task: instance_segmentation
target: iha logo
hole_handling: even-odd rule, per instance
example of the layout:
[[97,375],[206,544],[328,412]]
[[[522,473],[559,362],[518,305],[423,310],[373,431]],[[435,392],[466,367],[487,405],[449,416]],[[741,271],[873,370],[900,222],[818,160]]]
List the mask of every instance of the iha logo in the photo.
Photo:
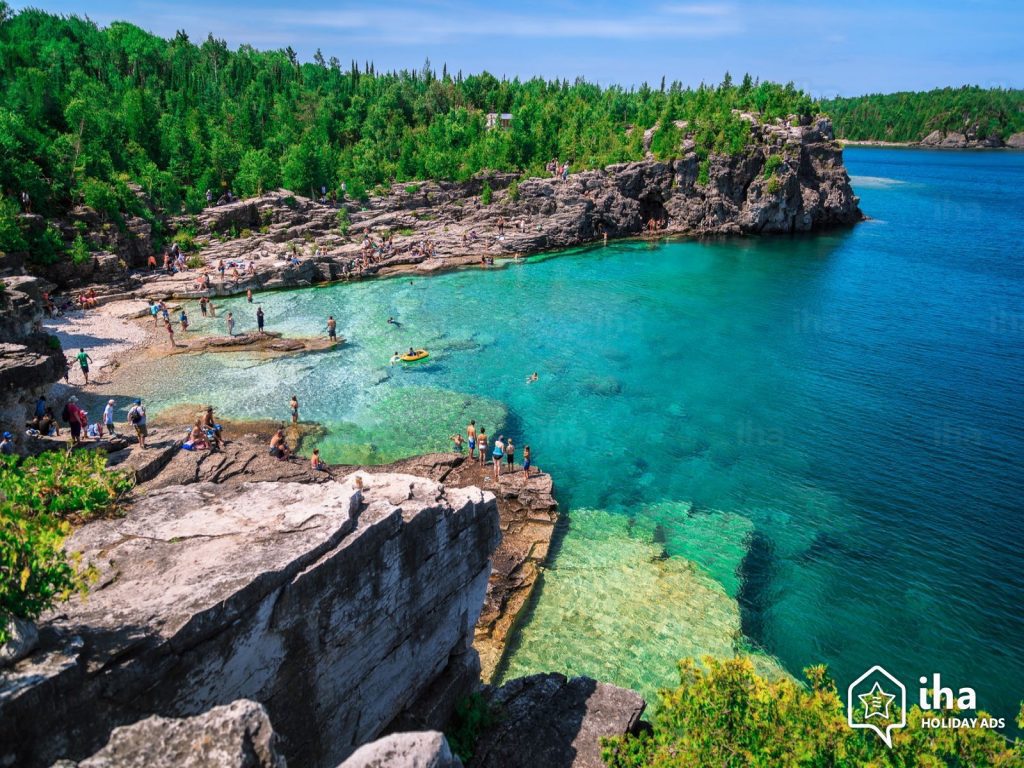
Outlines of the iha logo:
[[[892,731],[907,726],[907,688],[896,678],[880,666],[875,665],[849,685],[847,700],[848,723],[852,729],[872,729],[891,749],[892,745]],[[986,716],[970,717],[959,717],[960,710],[974,710],[976,706],[976,694],[973,688],[963,687],[954,695],[953,689],[942,686],[941,676],[937,672],[930,680],[925,676],[919,677],[920,685],[918,704],[922,714],[920,728],[1005,728],[1005,719]]]
[[848,723],[852,729],[872,729],[891,749],[892,745],[891,731],[906,726],[906,688],[901,682],[880,666],[875,665],[849,685],[847,700]]

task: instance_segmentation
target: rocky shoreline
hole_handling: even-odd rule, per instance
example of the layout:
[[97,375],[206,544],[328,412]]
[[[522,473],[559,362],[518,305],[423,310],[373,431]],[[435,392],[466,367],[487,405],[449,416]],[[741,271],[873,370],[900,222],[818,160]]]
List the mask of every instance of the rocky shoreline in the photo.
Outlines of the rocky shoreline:
[[881,140],[862,140],[838,139],[843,146],[864,146],[873,147],[951,149],[1024,149],[1024,132],[1012,134],[1005,141],[997,136],[979,136],[973,133],[949,132],[934,130],[919,141],[898,142]]

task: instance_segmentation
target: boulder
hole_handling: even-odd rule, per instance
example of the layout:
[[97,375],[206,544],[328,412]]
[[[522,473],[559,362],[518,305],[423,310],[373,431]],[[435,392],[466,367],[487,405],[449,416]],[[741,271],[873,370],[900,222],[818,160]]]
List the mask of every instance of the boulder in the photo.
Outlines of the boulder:
[[76,764],[78,768],[286,768],[286,762],[279,750],[278,738],[272,728],[270,720],[263,706],[253,701],[239,700],[226,705],[215,707],[202,714],[183,719],[152,716],[133,725],[116,728],[105,746],[92,756]]
[[478,739],[470,768],[602,768],[600,738],[637,732],[646,703],[636,692],[582,677],[569,679],[559,674],[539,674],[513,680],[489,692],[487,701],[499,714],[496,724],[483,732]]
[[934,130],[925,137],[920,142],[923,146],[927,146],[931,147],[938,146],[942,143],[945,137],[944,133],[939,130]]
[[955,132],[948,132],[943,139],[938,145],[941,148],[966,148],[969,144],[967,137],[963,133]]
[[337,768],[463,768],[462,763],[452,752],[443,734],[437,731],[426,731],[422,732],[396,733],[362,746]]
[[1024,149],[1024,132],[1019,132],[1011,135],[1006,139],[1005,143],[1007,147],[1018,149]]
[[77,530],[66,545],[97,568],[98,580],[85,600],[75,599],[40,619],[40,648],[8,669],[0,680],[0,765],[47,766],[60,757],[81,761],[108,741],[113,728],[155,715],[189,718],[241,698],[263,703],[283,740],[285,758],[297,765],[333,766],[373,738],[446,673],[479,668],[450,660],[468,653],[491,569],[490,556],[500,537],[495,497],[475,489],[448,489],[434,481],[407,475],[361,473],[321,484],[243,483],[233,486],[202,483],[148,490],[124,518],[93,522]]
[[7,628],[8,640],[0,648],[0,668],[10,666],[33,652],[38,645],[39,640],[38,631],[33,623],[15,616],[11,618]]

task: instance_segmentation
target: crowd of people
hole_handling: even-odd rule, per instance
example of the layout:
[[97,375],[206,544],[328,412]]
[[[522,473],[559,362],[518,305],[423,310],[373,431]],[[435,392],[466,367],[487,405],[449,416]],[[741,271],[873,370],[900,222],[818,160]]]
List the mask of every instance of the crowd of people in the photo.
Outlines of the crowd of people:
[[[468,447],[468,456],[471,461],[479,461],[481,466],[486,466],[490,461],[496,483],[502,474],[502,467],[505,466],[504,474],[512,474],[516,472],[515,462],[516,448],[511,436],[507,437],[500,433],[492,442],[483,426],[478,427],[475,420],[470,420],[466,427],[466,437],[464,441],[462,434],[456,433],[450,436],[453,451],[460,454]],[[532,456],[531,447],[525,444],[522,455],[522,470],[527,478],[531,477]]]
[[[61,424],[67,425],[71,448],[86,441],[120,436],[116,420],[117,408],[115,399],[108,400],[99,419],[92,419],[87,411],[82,408],[77,397],[73,395],[69,396],[62,407],[59,420],[45,395],[41,395],[35,405],[32,418],[26,422],[26,435],[30,437],[62,437]],[[141,448],[145,448],[147,429],[146,411],[140,399],[136,399],[128,409],[125,415],[125,419],[138,439]]]

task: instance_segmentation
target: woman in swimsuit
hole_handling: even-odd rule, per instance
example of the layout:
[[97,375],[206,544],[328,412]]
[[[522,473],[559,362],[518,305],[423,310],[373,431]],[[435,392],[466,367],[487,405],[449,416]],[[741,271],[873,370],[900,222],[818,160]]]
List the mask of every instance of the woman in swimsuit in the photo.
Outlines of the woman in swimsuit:
[[481,465],[485,464],[488,445],[488,440],[485,428],[481,426],[478,436],[477,443],[479,451],[479,457]]
[[497,483],[501,470],[501,462],[504,455],[504,443],[500,434],[496,440],[495,440],[492,453],[494,472],[494,478]]

